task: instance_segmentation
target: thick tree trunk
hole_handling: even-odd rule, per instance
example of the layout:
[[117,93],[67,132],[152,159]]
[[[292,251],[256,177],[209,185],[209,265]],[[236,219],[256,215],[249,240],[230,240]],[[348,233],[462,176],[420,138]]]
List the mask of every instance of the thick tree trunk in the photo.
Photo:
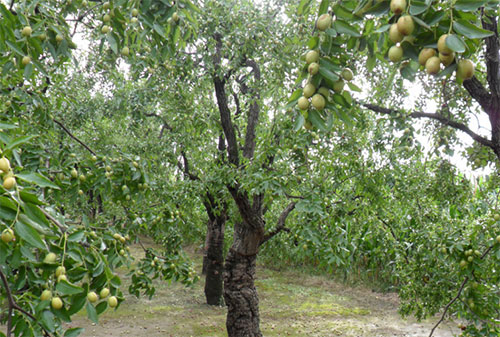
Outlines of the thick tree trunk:
[[224,297],[228,310],[226,324],[228,337],[262,337],[259,325],[260,321],[258,295],[254,284],[254,280],[256,263],[256,255],[247,256],[240,254],[234,250],[230,250],[226,259],[224,278]]
[[224,259],[223,255],[224,241],[225,217],[221,217],[216,217],[215,221],[209,221],[207,228],[206,270],[205,293],[207,304],[212,305],[222,305],[223,285],[223,279]]
[[232,246],[226,258],[224,274],[224,297],[228,310],[226,325],[228,333],[228,337],[262,337],[259,325],[260,321],[258,297],[254,282],[257,255],[259,246],[263,238],[263,229],[260,227],[252,227],[247,224],[235,224],[234,240]]

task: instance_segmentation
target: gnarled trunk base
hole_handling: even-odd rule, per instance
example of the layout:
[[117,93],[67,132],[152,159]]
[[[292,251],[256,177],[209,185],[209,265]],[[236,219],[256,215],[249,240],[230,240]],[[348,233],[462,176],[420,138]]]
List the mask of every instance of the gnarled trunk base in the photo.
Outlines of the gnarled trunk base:
[[224,297],[228,310],[226,325],[228,333],[228,337],[263,337],[259,325],[260,319],[258,305],[258,298],[256,289],[254,283],[254,279],[256,263],[256,255],[246,256],[240,254],[231,249],[226,258],[224,277]]

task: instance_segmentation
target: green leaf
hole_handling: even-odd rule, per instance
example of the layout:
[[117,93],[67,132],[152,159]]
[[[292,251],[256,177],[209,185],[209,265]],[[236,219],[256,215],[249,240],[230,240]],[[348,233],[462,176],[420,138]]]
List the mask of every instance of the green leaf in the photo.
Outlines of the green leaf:
[[[24,206],[25,213],[28,218],[35,223],[38,228],[33,227],[43,234],[48,234],[50,233],[46,231],[50,229],[50,224],[43,213],[39,208],[39,207],[33,204],[27,203]],[[25,220],[20,218],[21,220],[23,221]]]
[[25,202],[37,205],[45,205],[45,203],[39,200],[37,196],[24,190],[21,190],[20,193],[21,200],[22,200]]
[[453,23],[453,30],[459,34],[471,39],[483,38],[491,36],[494,34],[492,31],[486,30],[472,24],[465,20],[461,19],[459,19]]
[[55,329],[55,326],[54,315],[51,311],[47,310],[44,310],[42,313],[41,318],[41,322],[44,327],[50,332],[53,333]]
[[6,43],[10,48],[11,49],[19,55],[24,57],[25,55],[25,53],[14,43],[8,40],[7,39]]
[[345,107],[350,107],[350,105],[347,101],[342,95],[335,93],[332,97],[334,102],[341,105]]
[[304,13],[304,9],[308,7],[310,5],[311,1],[312,0],[301,0],[301,1],[298,7],[298,12],[297,10],[298,15],[302,15]]
[[463,53],[466,49],[466,45],[465,44],[460,37],[454,34],[451,34],[447,36],[445,41],[446,45],[447,46],[454,51],[459,53]]
[[431,28],[428,24],[419,18],[415,16],[412,16],[413,20],[418,24],[423,27],[430,30]]
[[16,177],[29,183],[32,183],[37,185],[41,187],[48,187],[59,190],[60,188],[49,180],[40,174],[31,172],[27,173],[20,173],[16,174]]
[[87,295],[84,291],[82,294],[76,295],[72,297],[72,302],[70,308],[68,309],[68,313],[69,315],[73,315],[80,311],[84,306],[86,302],[87,298]]
[[325,122],[321,116],[320,116],[318,111],[313,109],[309,111],[308,119],[312,124],[314,126],[320,130],[324,132],[327,132],[326,126]]
[[76,232],[75,232],[69,235],[67,239],[70,242],[78,242],[82,240],[85,234],[83,230],[81,230]]
[[26,143],[30,140],[35,137],[35,135],[31,135],[29,136],[25,136],[14,139],[12,142],[8,143],[4,151],[12,149],[18,146]]
[[89,302],[87,302],[86,305],[87,317],[95,323],[98,324],[98,316],[96,311],[93,305]]
[[488,2],[488,1],[467,0],[460,0],[455,3],[454,8],[457,10],[466,12],[475,11],[477,10]]
[[2,130],[13,129],[18,128],[18,126],[16,125],[10,124],[0,123],[0,130],[4,129]]
[[434,77],[438,78],[447,76],[453,73],[457,68],[457,64],[455,63],[453,63],[453,64],[445,68],[442,72],[439,73]]
[[76,337],[80,335],[84,330],[83,328],[71,328],[67,330],[66,331],[63,337]]
[[319,72],[319,73],[323,78],[333,82],[338,81],[340,77],[336,74],[327,69],[325,68],[327,67],[320,67]]
[[296,132],[302,128],[305,122],[305,119],[303,115],[301,114],[299,114],[295,121],[294,128],[294,132]]
[[409,11],[410,15],[412,15],[412,16],[421,14],[427,10],[429,6],[425,2],[421,1],[412,1],[411,4]]
[[361,35],[358,30],[350,25],[346,22],[341,20],[336,20],[334,23],[335,28],[337,32],[346,34],[355,37],[360,37]]
[[106,37],[112,51],[116,54],[118,54],[118,44],[116,39],[114,35],[112,34],[107,34]]
[[357,92],[361,92],[362,90],[353,83],[351,82],[347,82],[347,84],[351,90]]
[[162,37],[166,39],[166,37],[164,29],[162,26],[156,23],[153,25],[153,29]]
[[370,14],[377,17],[378,16],[384,15],[389,12],[390,8],[390,2],[388,1],[382,1],[376,4],[368,10],[365,14]]
[[30,79],[33,72],[33,66],[31,62],[25,66],[24,71],[24,78],[26,79]]
[[310,38],[307,45],[309,49],[314,49],[318,46],[319,42],[319,38],[318,36],[314,36]]
[[66,281],[62,280],[58,282],[56,286],[56,290],[62,295],[71,295],[78,294],[84,291],[84,289],[75,285],[69,283]]
[[322,0],[322,1],[319,8],[318,15],[318,16],[326,13],[328,9],[330,1],[331,0]]
[[335,73],[336,72],[341,72],[342,70],[342,69],[339,65],[332,62],[329,59],[325,58],[321,58],[319,62],[320,66],[320,70],[321,68],[325,68]]
[[290,97],[288,102],[294,102],[299,99],[302,95],[302,89],[298,89],[294,91]]
[[18,236],[31,245],[35,247],[43,250],[47,250],[47,248],[45,244],[37,231],[26,223],[19,221],[18,220],[15,224],[15,229]]

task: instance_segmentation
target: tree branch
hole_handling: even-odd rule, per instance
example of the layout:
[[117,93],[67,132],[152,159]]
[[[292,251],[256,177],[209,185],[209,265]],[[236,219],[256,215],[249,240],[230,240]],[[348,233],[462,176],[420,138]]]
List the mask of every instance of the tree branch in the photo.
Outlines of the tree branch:
[[447,304],[443,313],[440,319],[435,325],[432,329],[429,335],[429,337],[433,337],[432,336],[435,330],[443,321],[447,312],[450,307],[460,296],[465,286],[469,279],[468,275],[463,281],[456,296]]
[[[432,329],[428,337],[432,337],[433,334],[435,330],[443,321],[447,312],[453,303],[458,300],[466,284],[469,280],[469,276],[466,276],[462,283],[456,296],[446,305],[443,313],[440,319],[435,325]],[[494,244],[490,246],[481,254],[480,259],[483,260],[493,248]]]
[[63,225],[49,213],[45,210],[43,208],[39,207],[40,211],[51,221],[59,228],[62,233],[65,233],[67,229],[64,225]]
[[[450,120],[442,115],[436,113],[414,112],[409,114],[410,117],[415,118],[426,118],[436,120],[443,124],[462,131],[468,135],[474,140],[482,145],[489,147],[494,150],[494,146],[493,142],[477,134],[470,129],[467,125],[454,121]],[[361,103],[361,105],[368,109],[378,113],[389,115],[393,115],[401,112],[400,111],[386,108],[371,104]]]
[[464,87],[468,91],[472,98],[476,100],[480,105],[485,112],[489,115],[490,113],[492,102],[492,96],[478,79],[475,76],[470,79],[463,82]]
[[71,131],[64,126],[60,121],[54,118],[53,121],[61,127],[69,136],[75,140],[87,150],[94,155],[96,155],[96,152],[95,152],[87,145],[71,133]]
[[216,51],[213,57],[214,71],[213,78],[216,94],[217,102],[221,119],[222,126],[227,142],[228,147],[227,147],[229,162],[236,166],[239,166],[239,159],[238,146],[233,125],[231,119],[230,111],[227,100],[227,95],[225,89],[226,80],[222,74],[221,64],[222,58],[221,52],[222,46],[222,36],[217,33],[213,35],[216,41]]
[[[11,337],[12,321],[11,323],[12,317],[12,312],[14,309],[22,313],[30,318],[34,321],[38,323],[40,322],[30,313],[21,308],[15,301],[11,291],[6,277],[1,268],[0,269],[0,279],[1,279],[6,291],[9,308],[9,314],[7,332],[7,337]],[[40,323],[40,325],[46,336],[50,336],[50,334]]]
[[243,156],[249,159],[253,157],[255,149],[255,130],[258,122],[260,111],[260,103],[259,105],[260,95],[258,88],[261,77],[260,73],[260,69],[257,63],[253,60],[246,60],[246,65],[252,68],[253,75],[256,82],[254,88],[250,90],[251,96],[251,102],[247,122],[247,128],[245,136],[245,144],[243,150]]
[[275,229],[269,232],[264,236],[259,244],[259,246],[260,246],[282,231],[285,230],[285,231],[289,231],[285,226],[285,222],[289,214],[294,210],[296,203],[297,202],[291,202],[283,211],[278,219],[277,225]]

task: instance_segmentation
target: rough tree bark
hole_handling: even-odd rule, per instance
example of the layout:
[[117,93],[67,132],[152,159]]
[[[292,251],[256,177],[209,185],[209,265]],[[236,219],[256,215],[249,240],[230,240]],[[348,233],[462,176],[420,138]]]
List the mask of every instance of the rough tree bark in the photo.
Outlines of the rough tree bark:
[[223,257],[224,235],[226,217],[225,213],[210,220],[207,226],[207,241],[208,243],[206,253],[206,277],[204,290],[207,302],[210,305],[222,305],[223,285],[224,255]]

